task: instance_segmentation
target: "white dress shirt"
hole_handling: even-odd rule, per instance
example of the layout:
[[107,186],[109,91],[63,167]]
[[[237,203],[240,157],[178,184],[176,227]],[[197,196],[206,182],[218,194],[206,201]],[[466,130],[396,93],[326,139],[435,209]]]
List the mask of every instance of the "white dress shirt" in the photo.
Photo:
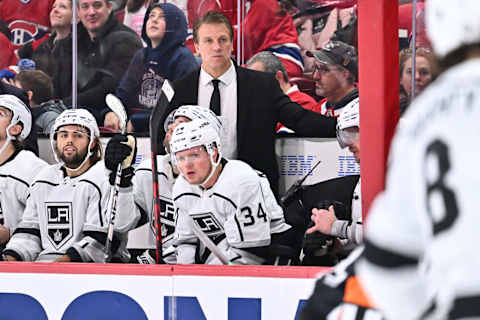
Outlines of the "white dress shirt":
[[[230,69],[216,79],[220,80],[219,86],[220,94],[221,114],[220,119],[223,126],[223,131],[221,135],[222,148],[221,148],[223,156],[230,159],[237,159],[237,80],[235,67],[231,61]],[[211,96],[213,91],[213,87],[212,80],[215,79],[202,68],[201,68],[199,80],[198,95],[198,105],[209,108]]]

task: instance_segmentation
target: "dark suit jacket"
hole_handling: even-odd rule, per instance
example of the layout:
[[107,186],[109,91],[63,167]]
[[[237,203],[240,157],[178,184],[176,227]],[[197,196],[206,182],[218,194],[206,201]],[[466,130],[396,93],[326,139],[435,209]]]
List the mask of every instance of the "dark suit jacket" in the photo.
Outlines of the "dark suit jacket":
[[[294,129],[297,135],[317,137],[335,137],[336,119],[323,116],[303,108],[289,99],[282,91],[277,81],[272,74],[250,70],[237,66],[237,137],[238,159],[250,164],[253,168],[261,171],[267,175],[274,193],[278,196],[278,165],[275,157],[275,133],[276,125],[279,121],[288,127]],[[161,124],[172,109],[182,105],[198,103],[198,85],[200,70],[197,70],[174,82],[173,85],[175,93],[169,108],[165,113]]]

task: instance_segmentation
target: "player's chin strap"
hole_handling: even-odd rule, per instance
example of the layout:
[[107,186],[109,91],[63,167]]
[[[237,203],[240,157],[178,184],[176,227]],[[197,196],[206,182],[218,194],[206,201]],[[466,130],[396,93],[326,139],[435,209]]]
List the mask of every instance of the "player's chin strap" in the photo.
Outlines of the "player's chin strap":
[[217,147],[218,152],[217,157],[217,161],[214,160],[214,151],[212,146],[208,146],[207,149],[210,157],[210,161],[212,165],[212,167],[209,174],[204,181],[198,184],[200,187],[205,188],[207,188],[203,185],[206,184],[210,179],[212,177],[221,161],[221,154],[220,149],[219,151]]
[[[85,157],[81,164],[78,167],[74,168],[67,167],[68,170],[74,172],[80,170],[90,157],[93,153],[92,153],[91,149],[94,139],[90,139],[90,141],[88,147],[88,152]],[[51,139],[51,145],[56,162],[62,165],[63,166],[66,164],[58,158],[56,150],[56,142],[54,146],[54,139]]]
[[11,136],[9,131],[11,127],[12,127],[17,124],[10,123],[6,130],[7,139],[6,139],[4,144],[0,147],[0,154],[2,154],[11,141],[16,140],[16,137],[13,137]]

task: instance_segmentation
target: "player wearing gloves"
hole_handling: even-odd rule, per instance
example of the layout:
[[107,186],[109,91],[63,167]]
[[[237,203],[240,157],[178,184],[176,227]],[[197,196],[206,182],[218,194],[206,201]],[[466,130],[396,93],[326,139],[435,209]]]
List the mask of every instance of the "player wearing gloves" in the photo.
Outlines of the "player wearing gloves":
[[183,264],[201,263],[210,264],[221,264],[220,259],[201,243],[195,234],[194,229],[199,229],[211,239],[219,251],[233,264],[263,264],[267,259],[272,234],[283,232],[291,228],[284,221],[283,210],[277,203],[265,176],[241,161],[222,158],[220,138],[217,131],[207,122],[197,119],[177,126],[173,132],[170,142],[170,150],[174,164],[179,170],[181,174],[174,185],[173,192],[174,205],[178,216],[174,236],[174,240],[177,247],[177,262]]
[[405,114],[392,143],[385,191],[379,195],[373,204],[367,220],[364,257],[357,266],[357,271],[365,288],[376,305],[383,310],[388,319],[480,319],[480,256],[476,252],[478,248],[478,233],[480,222],[478,189],[480,178],[478,171],[470,169],[477,167],[480,151],[477,146],[480,135],[480,8],[478,0],[463,0],[459,2],[444,0],[428,0],[426,4],[426,27],[435,53],[443,70],[442,74],[417,97]]
[[15,96],[11,95],[0,95],[0,245],[4,245],[9,240],[11,235],[16,228],[22,217],[29,192],[28,188],[32,182],[34,177],[39,170],[47,164],[29,151],[23,150],[23,140],[27,137],[30,132],[32,123],[32,117],[29,108],[19,99]]
[[[157,156],[159,189],[162,216],[161,220],[163,262],[170,264],[176,263],[175,249],[172,245],[176,216],[173,204],[172,195],[173,185],[178,175],[178,170],[172,165],[170,154]],[[133,180],[133,186],[135,202],[139,214],[148,215],[149,220],[152,232],[151,242],[154,247],[154,242],[153,235],[155,234],[154,221],[153,198],[151,168],[151,159],[146,159],[139,164],[136,170]],[[194,119],[203,119],[214,125],[215,129],[220,133],[222,130],[222,125],[216,116],[210,109],[196,105],[184,105],[173,111],[167,119],[164,125],[165,132],[164,147],[169,152],[169,146],[170,138],[174,129],[181,123],[190,121]],[[138,263],[149,264],[155,264],[155,254],[153,249],[145,251],[142,255],[137,257]]]
[[[108,203],[111,187],[102,158],[102,150],[99,138],[99,130],[95,120],[88,111],[81,109],[65,110],[56,120],[50,135],[50,142],[58,164],[48,166],[41,170],[35,178],[30,188],[30,194],[23,217],[2,255],[3,259],[27,261],[87,262],[101,262],[105,260],[104,248],[106,240]],[[131,188],[124,184],[120,191],[118,205],[124,207],[128,215],[119,214],[116,220],[115,230],[118,235],[125,234],[138,219],[134,212]],[[125,262],[129,260],[125,237],[115,237],[113,245],[114,259]]]
[[[328,210],[313,208],[312,213],[311,220],[316,224],[307,230],[308,234],[318,231],[324,234],[334,236],[343,240],[342,243],[345,246],[361,244],[363,238],[362,221],[361,194],[361,184],[359,179],[353,193],[352,204],[352,215],[351,220],[339,220],[335,214],[334,206],[330,205]],[[341,148],[348,148],[354,155],[356,161],[360,164],[360,147],[359,124],[360,113],[359,112],[359,98],[356,98],[346,106],[338,118],[337,123],[337,140]]]

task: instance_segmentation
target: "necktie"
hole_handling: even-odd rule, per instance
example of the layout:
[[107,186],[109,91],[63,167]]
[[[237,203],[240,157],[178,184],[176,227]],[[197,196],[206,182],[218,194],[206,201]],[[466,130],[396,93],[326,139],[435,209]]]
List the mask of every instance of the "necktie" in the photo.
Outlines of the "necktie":
[[221,115],[220,101],[220,97],[219,84],[220,80],[216,79],[213,79],[212,82],[214,89],[212,93],[211,99],[210,102],[210,108],[217,116]]

